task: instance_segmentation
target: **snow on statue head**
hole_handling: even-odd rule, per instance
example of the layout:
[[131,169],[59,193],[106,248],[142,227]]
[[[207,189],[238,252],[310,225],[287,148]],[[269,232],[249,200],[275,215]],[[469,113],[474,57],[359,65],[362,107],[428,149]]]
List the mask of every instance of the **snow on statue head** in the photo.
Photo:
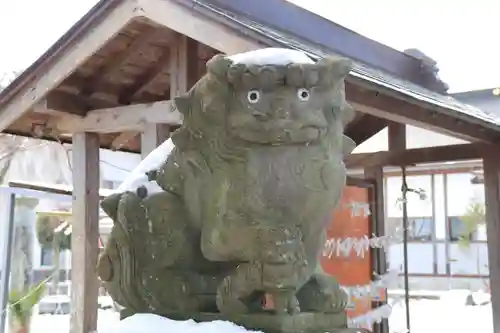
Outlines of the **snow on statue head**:
[[[288,326],[295,331],[327,331],[345,326],[346,296],[336,281],[321,272],[319,261],[332,211],[339,200],[347,177],[343,157],[354,149],[354,142],[343,134],[345,125],[353,118],[353,111],[346,102],[344,82],[352,62],[339,58],[326,58],[315,62],[302,52],[284,49],[264,49],[231,56],[217,55],[207,63],[207,72],[185,95],[175,98],[175,105],[183,117],[183,123],[170,139],[152,152],[120,187],[118,193],[102,201],[103,210],[113,219],[114,225],[98,264],[99,275],[113,299],[131,313],[147,312],[176,318],[231,319],[244,327],[278,332],[280,327]],[[272,316],[263,308],[265,294],[272,296],[275,312]]]
[[[351,62],[345,59],[328,58],[315,62],[302,52],[286,49],[270,48],[229,56],[217,55],[207,63],[207,73],[187,95],[175,98],[175,102],[179,110],[184,116],[184,126],[173,136],[174,142],[187,145],[187,147],[203,146],[213,140],[235,148],[256,144],[279,145],[312,143],[324,139],[328,131],[342,132],[345,124],[351,121],[354,113],[345,101],[344,94],[344,77],[350,72]],[[346,150],[353,149],[353,144],[349,142]],[[339,143],[339,149],[345,141]]]

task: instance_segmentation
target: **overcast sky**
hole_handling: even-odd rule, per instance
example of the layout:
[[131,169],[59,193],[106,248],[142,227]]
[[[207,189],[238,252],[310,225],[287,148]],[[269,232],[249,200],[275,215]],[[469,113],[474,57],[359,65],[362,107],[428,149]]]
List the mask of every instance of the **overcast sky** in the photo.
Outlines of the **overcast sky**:
[[[495,87],[500,85],[500,1],[490,0],[422,0],[416,1],[396,0],[289,0],[295,3],[326,17],[359,33],[399,50],[411,47],[418,48],[438,61],[443,79],[449,83],[452,91],[460,91]],[[0,14],[0,73],[26,68],[34,61],[74,23],[98,1],[95,0],[17,0],[3,2]]]

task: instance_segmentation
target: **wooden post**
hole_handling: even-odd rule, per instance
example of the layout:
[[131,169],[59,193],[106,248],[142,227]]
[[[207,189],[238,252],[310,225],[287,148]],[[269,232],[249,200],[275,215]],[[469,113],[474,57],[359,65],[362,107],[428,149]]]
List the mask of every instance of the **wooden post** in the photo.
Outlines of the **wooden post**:
[[[185,93],[195,84],[198,77],[198,43],[184,35],[177,34],[173,40],[170,50],[169,68],[170,74],[170,97],[172,99],[181,94]],[[160,124],[149,124],[143,130],[141,138],[141,153],[142,159],[163,142],[170,136],[170,129],[168,125]]]
[[[372,214],[371,218],[372,222],[372,233],[374,233],[377,238],[385,235],[385,207],[384,184],[384,178],[383,167],[379,167],[366,168],[364,172],[364,177],[374,183],[374,187],[370,192],[369,200],[370,202],[370,209]],[[375,273],[380,276],[387,273],[387,263],[386,254],[383,248],[374,248],[372,251],[372,263]],[[374,333],[389,333],[389,324],[387,319],[383,319],[380,324],[374,324]],[[384,301],[382,302],[378,301],[373,304],[374,307],[382,306],[388,302]]]
[[406,124],[394,123],[393,122],[388,125],[388,151],[401,151],[406,150],[407,146],[406,141]]
[[489,266],[491,299],[493,315],[493,332],[500,333],[500,155],[497,151],[493,151],[483,158],[485,198],[485,204],[487,228],[487,239]]
[[1,236],[3,251],[2,249],[0,260],[0,333],[5,332],[6,317],[7,311],[5,311],[8,305],[9,292],[12,254],[13,249],[14,229],[15,199],[15,195],[6,189],[4,188],[0,188],[0,206],[2,209],[0,212],[0,224]]
[[99,182],[100,178],[99,171],[100,167],[99,154],[99,139],[97,133],[74,133],[73,138],[72,169],[73,175],[73,190],[72,251],[72,260],[71,277],[72,281],[71,296],[71,310],[70,333],[88,333],[96,330],[97,322],[98,279],[96,269],[98,253],[99,219]]

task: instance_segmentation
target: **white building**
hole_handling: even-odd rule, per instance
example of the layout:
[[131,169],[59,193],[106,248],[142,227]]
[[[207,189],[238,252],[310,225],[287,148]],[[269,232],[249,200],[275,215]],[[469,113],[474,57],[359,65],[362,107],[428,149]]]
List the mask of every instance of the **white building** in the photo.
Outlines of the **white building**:
[[[478,202],[484,204],[484,184],[473,184],[474,171],[482,169],[481,161],[468,161],[421,165],[407,168],[407,183],[410,188],[424,190],[426,195],[424,200],[410,193],[408,199],[408,217],[412,230],[409,234],[408,259],[409,283],[412,290],[427,290],[431,289],[440,290],[453,288],[468,289],[487,289],[489,281],[488,260],[485,226],[481,226],[472,234],[469,246],[465,247],[459,244],[458,239],[463,233],[463,224],[461,220],[471,202]],[[402,181],[400,168],[385,168],[385,190],[386,234],[394,234],[397,227],[402,227],[401,190]],[[467,143],[465,141],[411,126],[406,126],[407,149]],[[387,128],[357,147],[355,152],[373,152],[387,150]],[[403,271],[403,243],[391,245],[387,255],[390,268]],[[403,277],[398,285],[403,288]]]
[[[71,146],[63,146],[58,143],[46,143],[40,144],[34,144],[24,151],[17,152],[6,175],[6,182],[11,181],[35,182],[49,184],[56,184],[71,185]],[[32,255],[31,262],[35,281],[39,281],[51,275],[53,270],[53,253],[51,249],[42,249],[35,236],[37,212],[71,210],[71,197],[60,196],[56,199],[46,197],[26,197],[16,196],[15,225],[28,225],[32,232]],[[141,159],[140,154],[135,154],[101,149],[100,154],[101,161],[100,165],[101,187],[105,189],[116,189],[131,170],[135,168]],[[68,280],[71,266],[71,256],[68,250],[60,255],[61,281]],[[5,251],[5,244],[3,244],[6,220],[0,219],[1,236],[0,241],[0,259]],[[111,226],[109,219],[104,219],[99,228],[102,234],[108,234]],[[63,281],[60,292],[69,292]]]

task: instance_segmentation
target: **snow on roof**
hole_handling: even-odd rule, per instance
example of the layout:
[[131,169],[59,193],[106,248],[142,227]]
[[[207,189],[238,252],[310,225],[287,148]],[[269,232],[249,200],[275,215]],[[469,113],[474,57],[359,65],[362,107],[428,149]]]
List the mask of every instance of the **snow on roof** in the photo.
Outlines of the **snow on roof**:
[[266,48],[237,54],[227,57],[236,64],[255,65],[286,65],[294,63],[295,64],[314,64],[315,62],[305,53],[301,51],[284,48]]

